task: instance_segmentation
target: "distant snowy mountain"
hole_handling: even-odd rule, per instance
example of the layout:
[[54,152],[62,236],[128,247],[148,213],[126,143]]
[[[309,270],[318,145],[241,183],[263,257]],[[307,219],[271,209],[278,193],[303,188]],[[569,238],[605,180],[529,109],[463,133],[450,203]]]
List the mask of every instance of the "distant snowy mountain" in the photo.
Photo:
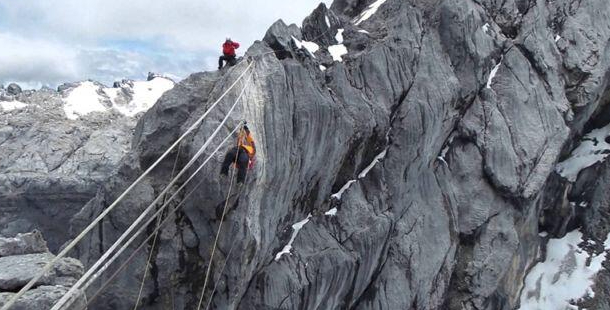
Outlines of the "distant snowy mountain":
[[46,102],[51,97],[60,97],[63,103],[63,109],[68,119],[75,120],[93,112],[110,112],[115,111],[125,116],[133,117],[140,113],[147,111],[159,98],[164,93],[174,87],[175,82],[169,78],[149,73],[148,81],[123,80],[119,82],[115,82],[113,88],[94,81],[87,81],[64,84],[59,87],[57,92],[47,89],[42,92],[48,96],[35,96],[39,99],[34,99],[33,94],[41,92],[31,91],[23,91],[19,89],[10,93],[8,89],[0,88],[0,113],[10,112],[26,108],[28,104],[37,104]]
[[62,215],[52,214],[58,222],[67,222],[95,193],[108,176],[114,174],[119,162],[129,149],[133,130],[140,115],[154,105],[164,92],[174,87],[173,80],[151,73],[146,81],[123,80],[110,87],[91,81],[63,84],[56,90],[45,88],[36,91],[22,90],[16,83],[0,89],[0,170],[0,234],[9,236],[36,228],[43,231],[48,237],[49,247],[56,252],[65,233],[65,229],[55,229],[48,217],[54,205],[61,205]]

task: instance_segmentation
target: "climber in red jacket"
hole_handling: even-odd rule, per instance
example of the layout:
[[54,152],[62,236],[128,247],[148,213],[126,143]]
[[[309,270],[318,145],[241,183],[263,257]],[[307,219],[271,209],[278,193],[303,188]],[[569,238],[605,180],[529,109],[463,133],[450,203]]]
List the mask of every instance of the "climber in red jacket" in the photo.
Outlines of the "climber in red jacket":
[[239,48],[239,43],[235,42],[233,42],[228,36],[222,46],[223,50],[223,55],[219,57],[219,65],[218,70],[222,69],[223,65],[223,61],[227,61],[227,65],[232,66],[236,64],[236,56],[235,49]]

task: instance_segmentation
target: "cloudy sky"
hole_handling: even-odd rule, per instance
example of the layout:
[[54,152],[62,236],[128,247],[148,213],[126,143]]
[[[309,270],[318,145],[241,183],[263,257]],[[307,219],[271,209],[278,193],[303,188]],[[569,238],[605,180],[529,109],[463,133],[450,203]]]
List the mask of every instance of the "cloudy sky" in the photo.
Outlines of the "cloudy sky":
[[181,78],[192,72],[215,69],[221,44],[228,35],[243,45],[239,55],[256,39],[261,39],[269,26],[280,17],[287,23],[295,23],[300,26],[303,19],[322,1],[330,6],[331,0],[237,0],[229,1],[207,0],[56,0],[0,0],[0,83],[6,85],[13,81],[30,88],[38,88],[43,85],[54,87],[64,82],[92,79],[108,84],[123,78],[144,79],[149,71]]

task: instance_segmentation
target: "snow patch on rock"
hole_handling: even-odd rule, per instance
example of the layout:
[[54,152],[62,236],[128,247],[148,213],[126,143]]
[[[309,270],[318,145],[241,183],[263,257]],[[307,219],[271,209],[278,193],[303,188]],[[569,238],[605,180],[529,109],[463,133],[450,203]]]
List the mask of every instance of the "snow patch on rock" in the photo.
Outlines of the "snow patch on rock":
[[[602,263],[606,258],[606,254],[590,255],[577,245],[583,241],[581,232],[573,231],[560,239],[550,239],[547,245],[547,256],[545,261],[537,264],[530,271],[525,280],[524,288],[521,294],[521,310],[556,309],[577,309],[570,303],[586,296],[595,296],[591,288],[594,283],[593,277],[602,269]],[[590,264],[586,265],[589,258]]]
[[354,21],[355,25],[358,25],[363,22],[367,20],[373,15],[374,15],[382,4],[386,2],[386,0],[378,0],[373,3],[357,17]]
[[296,45],[299,49],[304,47],[311,55],[315,58],[315,57],[314,53],[318,51],[319,50],[319,46],[316,43],[307,41],[301,41],[299,40],[293,36],[292,37],[292,38]]
[[338,45],[333,45],[328,47],[328,50],[332,57],[334,61],[337,61],[342,62],[342,56],[348,53],[347,48],[342,44],[336,44]]
[[24,108],[28,105],[24,103],[19,101],[2,101],[4,102],[0,102],[0,110],[4,111],[5,112],[16,110],[19,110]]
[[494,67],[491,71],[486,84],[486,88],[490,89],[492,88],[491,86],[493,79],[497,73],[497,72],[499,69],[502,62],[502,57],[501,59]]
[[285,254],[291,254],[292,245],[298,234],[305,224],[309,222],[309,221],[312,216],[311,214],[307,214],[309,215],[304,219],[292,225],[293,231],[291,237],[289,241],[280,252],[277,253],[275,257],[275,261],[277,261]]
[[359,179],[364,178],[372,168],[384,158],[386,158],[385,157],[387,153],[387,149],[385,149],[375,157],[372,161],[358,176]]
[[99,86],[90,81],[87,81],[82,83],[77,87],[73,89],[65,100],[64,110],[68,119],[76,120],[80,117],[93,112],[105,112],[108,108],[101,103],[102,98],[98,92],[101,88]]
[[605,127],[593,130],[584,136],[579,146],[571,153],[570,157],[558,164],[556,168],[556,172],[571,182],[575,181],[580,171],[598,162],[603,162],[610,153],[610,144],[606,141],[610,139],[610,124],[605,126]]
[[82,82],[76,87],[70,90],[67,96],[64,100],[64,111],[68,119],[74,120],[93,112],[107,112],[113,109],[126,116],[132,117],[139,113],[144,112],[154,105],[161,95],[174,87],[175,83],[171,80],[163,77],[156,77],[148,81],[138,81],[126,83],[120,87],[108,88],[90,81]]
[[482,27],[483,31],[487,34],[489,33],[488,30],[489,32],[489,27],[490,27],[489,23],[485,23]]
[[324,215],[331,216],[336,216],[337,212],[338,211],[336,207],[333,208],[324,213]]
[[331,195],[331,198],[336,198],[334,199],[340,200],[343,194],[352,184],[356,182],[356,180],[351,180],[347,182],[338,192]]
[[338,29],[336,34],[335,37],[336,41],[339,43],[343,43],[343,39],[344,41],[343,35],[344,29]]
[[[174,82],[165,78],[157,77],[149,81],[139,81],[133,83],[133,98],[128,104],[124,105],[118,104],[111,98],[114,107],[121,113],[127,116],[134,116],[139,113],[146,111],[153,106],[162,94],[174,87]],[[111,90],[118,92],[115,88]]]

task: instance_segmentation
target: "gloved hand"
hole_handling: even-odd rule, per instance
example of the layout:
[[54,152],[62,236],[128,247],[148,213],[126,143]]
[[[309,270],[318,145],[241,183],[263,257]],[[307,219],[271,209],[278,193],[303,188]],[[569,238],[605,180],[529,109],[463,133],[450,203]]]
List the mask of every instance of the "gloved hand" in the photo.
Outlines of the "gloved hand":
[[249,161],[248,170],[252,170],[254,168],[255,162],[255,158],[251,158]]

